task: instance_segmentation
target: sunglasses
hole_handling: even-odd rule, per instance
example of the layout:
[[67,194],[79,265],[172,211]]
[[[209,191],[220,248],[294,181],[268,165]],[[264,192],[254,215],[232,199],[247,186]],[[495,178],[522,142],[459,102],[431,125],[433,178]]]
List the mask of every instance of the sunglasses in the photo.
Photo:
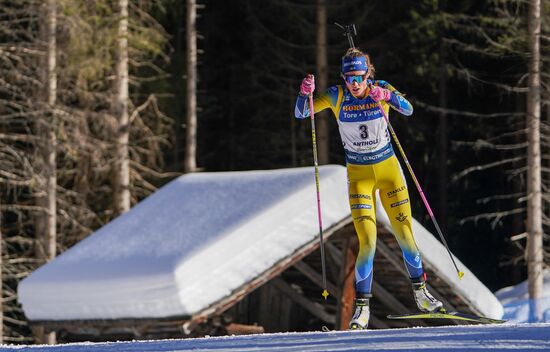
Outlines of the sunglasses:
[[366,78],[367,74],[363,74],[365,75],[344,75],[343,77],[347,83],[351,85],[355,81],[359,84],[363,82]]

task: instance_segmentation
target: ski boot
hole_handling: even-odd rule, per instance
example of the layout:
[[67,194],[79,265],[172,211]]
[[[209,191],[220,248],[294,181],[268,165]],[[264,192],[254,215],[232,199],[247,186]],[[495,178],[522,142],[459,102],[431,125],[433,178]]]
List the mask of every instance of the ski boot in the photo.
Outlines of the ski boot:
[[355,312],[349,324],[349,330],[356,330],[367,329],[370,315],[369,302],[369,298],[355,298]]
[[441,312],[441,313],[445,312],[442,302],[434,298],[429,292],[426,287],[425,275],[417,279],[412,279],[413,292],[415,301],[418,307],[422,312],[431,313]]

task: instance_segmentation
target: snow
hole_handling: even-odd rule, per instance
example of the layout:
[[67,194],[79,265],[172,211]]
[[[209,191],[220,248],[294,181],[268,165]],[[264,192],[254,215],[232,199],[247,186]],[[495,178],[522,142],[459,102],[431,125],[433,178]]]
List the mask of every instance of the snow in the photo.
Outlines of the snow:
[[[495,294],[502,304],[504,308],[504,317],[502,318],[514,323],[522,323],[533,322],[533,317],[529,315],[530,307],[532,302],[529,298],[528,289],[528,281],[526,280],[517,285],[503,288],[497,291]],[[545,269],[543,276],[543,296],[538,302],[543,314],[542,317],[542,322],[550,322],[550,269]]]
[[[19,299],[28,320],[78,320],[190,316],[201,312],[268,270],[276,263],[286,258],[300,248],[318,239],[316,196],[313,167],[276,170],[188,174],[177,178],[52,261],[38,269],[20,283],[18,290]],[[465,276],[460,282],[444,247],[413,218],[415,236],[425,262],[430,264],[442,277],[457,284],[457,289],[478,313],[494,318],[502,317],[502,305],[484,285],[456,259]],[[351,216],[347,195],[346,167],[334,165],[320,166],[320,177],[323,223],[325,230]],[[378,223],[390,229],[390,222],[379,203],[377,209]]]
[[[314,176],[312,167],[278,170],[189,174],[178,178],[138,204],[127,213],[119,217],[33,273],[19,284],[19,299],[29,320],[109,319],[140,317],[164,317],[192,315],[231,293],[235,289],[262,273],[300,247],[316,239],[318,230]],[[346,172],[344,167],[332,165],[320,167],[320,180],[322,191],[324,229],[328,228],[348,216]]]
[[431,352],[496,350],[517,351],[550,351],[550,324],[525,324],[523,325],[447,326],[440,327],[358,331],[348,331],[268,334],[256,335],[216,337],[193,339],[102,343],[86,343],[46,346],[4,346],[0,351],[57,352],[70,351],[74,352],[113,351],[226,351],[250,352],[291,351],[299,352],[314,351],[425,351]]

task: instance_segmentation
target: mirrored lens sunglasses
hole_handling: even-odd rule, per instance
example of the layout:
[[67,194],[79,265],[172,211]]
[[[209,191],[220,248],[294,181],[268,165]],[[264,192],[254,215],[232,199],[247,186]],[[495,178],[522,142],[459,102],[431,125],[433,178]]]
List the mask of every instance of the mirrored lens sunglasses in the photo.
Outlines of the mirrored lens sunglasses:
[[362,75],[344,75],[344,77],[345,81],[349,84],[353,84],[354,80],[355,81],[359,84],[363,82],[366,78],[366,74]]

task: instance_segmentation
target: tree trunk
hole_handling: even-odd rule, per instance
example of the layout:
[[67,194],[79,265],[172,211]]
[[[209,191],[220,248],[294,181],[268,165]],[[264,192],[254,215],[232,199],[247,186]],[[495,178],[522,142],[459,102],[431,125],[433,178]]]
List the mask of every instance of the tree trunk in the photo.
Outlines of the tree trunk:
[[47,253],[47,260],[52,260],[56,255],[56,227],[57,223],[56,218],[56,190],[57,184],[56,169],[56,147],[57,143],[55,127],[55,111],[57,88],[56,61],[56,27],[57,23],[56,8],[56,0],[48,0],[47,5],[47,62],[47,102],[51,119],[48,127],[47,142],[47,185],[48,209],[46,233]]
[[196,171],[196,155],[197,143],[196,139],[197,129],[197,100],[196,96],[197,76],[197,46],[196,17],[196,0],[187,0],[186,30],[187,48],[187,69],[186,114],[186,141],[184,165],[184,171],[187,173]]
[[447,106],[447,77],[446,64],[445,47],[443,41],[440,44],[440,59],[441,59],[439,76],[439,105],[442,110],[440,114],[438,143],[439,159],[439,207],[438,211],[441,227],[445,233],[446,232],[447,226],[447,196],[448,182],[447,170],[448,126],[448,119],[447,115],[444,111]]
[[290,122],[290,134],[291,138],[290,142],[291,150],[291,164],[294,168],[298,166],[297,141],[297,128],[296,119],[294,116],[295,103],[296,99],[295,97],[296,93],[291,83],[289,81],[288,86],[288,91],[289,111],[291,111]]
[[46,117],[39,122],[38,130],[41,137],[40,154],[43,164],[41,191],[44,195],[38,199],[38,203],[45,209],[45,215],[37,221],[37,230],[38,240],[36,253],[39,259],[46,261],[53,259],[56,254],[56,154],[55,113],[57,83],[56,68],[56,0],[49,0],[44,4],[46,8],[44,12],[45,16],[42,21],[40,31],[41,37],[46,44],[44,61],[42,65],[43,69],[41,75],[44,88],[41,93],[41,100],[45,107]]
[[[317,92],[322,93],[327,89],[328,81],[327,36],[326,20],[327,18],[326,11],[326,0],[317,0],[316,5],[317,15],[316,38],[316,69],[317,73],[316,82],[316,88]],[[320,165],[327,164],[330,162],[330,140],[329,136],[330,132],[330,127],[326,112],[314,115],[317,117],[321,117],[316,119],[316,127],[318,151],[318,161]]]
[[[37,233],[37,257],[42,262],[49,261],[55,258],[56,254],[57,234],[56,201],[57,197],[56,150],[57,143],[56,132],[56,100],[57,88],[56,59],[57,45],[56,41],[57,11],[57,0],[49,0],[44,4],[46,17],[43,19],[40,31],[46,47],[45,63],[42,78],[44,89],[42,95],[42,99],[46,106],[47,116],[40,124],[39,129],[42,141],[41,150],[44,166],[43,174],[44,182],[41,186],[44,190],[45,195],[37,201],[46,209],[45,215],[38,220]],[[37,329],[35,338],[41,343],[54,344],[56,340],[55,332],[45,333],[43,329]]]
[[527,103],[528,156],[528,163],[527,194],[528,198],[527,207],[527,231],[528,235],[527,248],[528,276],[528,286],[530,301],[530,321],[542,321],[542,311],[539,301],[542,296],[543,278],[543,241],[542,218],[541,171],[540,125],[541,107],[540,64],[541,0],[531,0],[529,5],[528,22],[529,48],[530,52]]
[[130,209],[130,191],[129,187],[130,181],[129,151],[128,147],[129,139],[129,124],[128,103],[129,99],[128,74],[128,0],[118,0],[119,11],[118,34],[118,53],[116,69],[116,94],[114,104],[114,113],[118,121],[116,133],[116,157],[114,175],[114,187],[115,209],[118,214],[122,214]]
[[3,284],[3,277],[2,273],[4,268],[3,258],[2,253],[3,255],[3,246],[2,223],[2,218],[1,203],[2,199],[0,196],[0,344],[5,343],[3,338],[4,334],[3,324],[4,326],[4,313],[3,315],[4,308],[3,301],[4,303]]

